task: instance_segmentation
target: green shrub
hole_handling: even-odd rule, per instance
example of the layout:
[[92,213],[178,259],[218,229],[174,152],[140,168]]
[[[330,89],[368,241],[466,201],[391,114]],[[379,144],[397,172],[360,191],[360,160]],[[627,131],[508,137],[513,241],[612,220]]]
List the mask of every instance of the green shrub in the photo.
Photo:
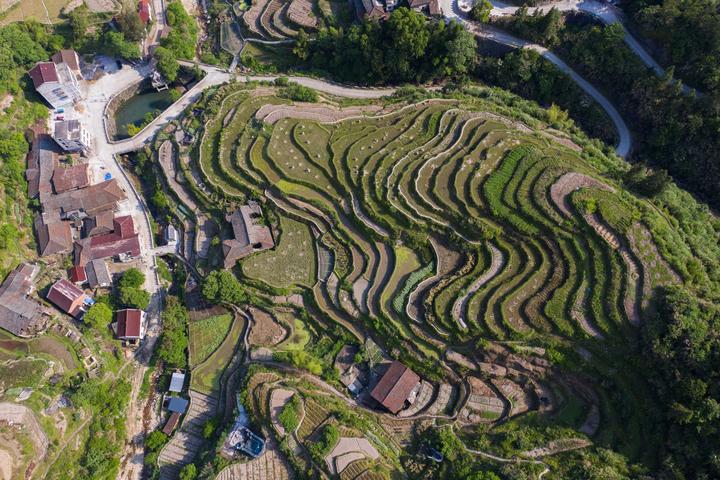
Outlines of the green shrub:
[[283,408],[278,418],[281,424],[287,433],[290,433],[295,431],[299,424],[300,404],[299,396],[296,392]]

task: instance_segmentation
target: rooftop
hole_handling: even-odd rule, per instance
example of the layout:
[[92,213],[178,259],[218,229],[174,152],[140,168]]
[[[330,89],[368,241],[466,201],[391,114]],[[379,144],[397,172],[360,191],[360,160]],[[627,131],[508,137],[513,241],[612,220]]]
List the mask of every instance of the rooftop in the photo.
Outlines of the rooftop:
[[72,71],[80,72],[80,67],[78,54],[74,50],[68,49],[64,49],[55,53],[51,58],[54,64],[65,63]]
[[169,397],[168,401],[167,408],[170,412],[178,412],[179,414],[183,414],[186,412],[189,402],[188,400],[183,398],[177,397]]
[[371,392],[371,397],[377,401],[392,413],[396,413],[402,409],[406,400],[420,381],[420,377],[406,366],[397,361],[393,361],[378,383]]
[[39,272],[39,266],[23,263],[10,273],[0,287],[0,327],[18,336],[24,337],[32,335],[42,328],[44,322],[43,315],[44,311],[40,303],[30,298],[30,296],[34,289],[34,280]]
[[55,63],[50,62],[40,62],[28,72],[36,89],[48,82],[58,82],[59,79]]
[[79,283],[81,284],[87,281],[87,277],[85,268],[81,266],[74,266],[70,268],[69,275],[70,281],[77,284]]
[[85,296],[83,291],[67,279],[61,279],[51,286],[46,298],[53,303],[63,311],[73,316],[77,316],[80,312],[81,300],[83,300]]
[[259,205],[255,203],[251,203],[240,207],[240,208],[225,218],[232,224],[233,232],[235,238],[223,241],[223,251],[225,259],[224,263],[226,268],[231,268],[240,259],[255,251],[272,248],[274,245],[272,234],[269,227],[261,223],[262,211]]
[[107,265],[103,259],[96,259],[89,262],[85,265],[85,269],[89,286],[92,288],[110,286],[112,281]]
[[53,186],[56,193],[61,193],[72,190],[89,186],[88,168],[88,164],[77,164],[75,165],[66,167],[58,166],[53,170],[52,179]]
[[181,392],[183,388],[185,380],[185,374],[178,372],[173,372],[171,379],[169,390],[171,392]]
[[116,314],[117,324],[116,333],[118,338],[123,339],[138,339],[142,338],[143,322],[144,312],[138,309],[125,309],[117,312]]

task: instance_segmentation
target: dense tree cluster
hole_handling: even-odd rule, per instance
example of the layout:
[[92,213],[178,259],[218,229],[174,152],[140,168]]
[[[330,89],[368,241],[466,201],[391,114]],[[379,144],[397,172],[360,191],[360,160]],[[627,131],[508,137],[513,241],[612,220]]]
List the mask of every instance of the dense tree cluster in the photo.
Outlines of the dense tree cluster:
[[658,48],[653,52],[663,64],[676,66],[678,75],[702,90],[713,91],[720,89],[720,13],[717,2],[713,0],[697,0],[693,1],[673,0],[637,0],[628,2],[626,8],[637,25],[642,36],[652,41]]
[[125,272],[118,283],[119,301],[124,306],[132,308],[147,309],[150,301],[150,294],[142,288],[145,281],[145,276],[138,268],[131,268]]
[[111,308],[106,302],[95,302],[83,316],[83,322],[87,325],[95,328],[100,331],[105,331],[110,323],[112,322],[112,317],[113,313]]
[[340,80],[362,83],[377,84],[424,81],[450,77],[463,77],[472,71],[476,60],[476,43],[474,37],[455,21],[450,23],[430,21],[421,13],[405,8],[398,8],[386,22],[365,21],[346,30],[339,28],[322,29],[313,43],[299,41],[294,50],[299,59],[306,59],[312,68],[327,71]]
[[172,53],[177,58],[190,60],[194,58],[197,41],[197,26],[193,17],[188,14],[179,0],[174,0],[166,4],[166,17],[170,30],[167,36],[161,40],[161,45]]
[[117,453],[124,445],[126,417],[125,408],[129,399],[131,387],[129,383],[123,380],[112,382],[99,378],[82,381],[74,391],[71,396],[72,403],[86,411],[92,412],[92,418],[90,422],[88,439],[83,445],[83,450],[77,465],[79,472],[70,471],[67,478],[107,479],[116,477],[119,472],[120,462]]
[[163,330],[158,351],[158,356],[165,364],[167,368],[184,368],[187,364],[187,352],[188,340],[187,327],[189,319],[188,313],[186,308],[177,297],[168,296],[162,315],[162,326]]
[[217,270],[210,273],[204,280],[202,286],[202,293],[205,299],[213,303],[218,303],[239,304],[246,301],[246,295],[237,279],[230,271],[224,270]]
[[657,315],[648,321],[643,330],[644,346],[654,366],[648,373],[666,410],[669,427],[666,445],[667,453],[662,466],[671,478],[720,478],[720,392],[720,309],[716,303],[708,302],[698,297],[683,287],[673,285],[658,292],[659,304]]

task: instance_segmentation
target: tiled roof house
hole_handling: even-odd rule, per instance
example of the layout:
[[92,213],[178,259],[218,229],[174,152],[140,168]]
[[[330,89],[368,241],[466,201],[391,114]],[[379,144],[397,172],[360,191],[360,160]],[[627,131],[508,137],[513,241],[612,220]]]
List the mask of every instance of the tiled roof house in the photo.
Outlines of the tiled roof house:
[[46,324],[47,316],[45,311],[40,303],[30,298],[30,296],[34,290],[34,280],[39,271],[39,266],[23,263],[9,274],[0,287],[0,327],[19,337],[30,337],[42,331]]
[[224,265],[226,269],[232,268],[238,260],[243,258],[254,252],[268,249],[274,246],[272,235],[270,228],[260,222],[262,214],[260,206],[254,202],[240,207],[240,209],[225,217],[232,225],[234,235],[235,239],[230,239],[223,241],[222,245],[224,257]]
[[47,294],[47,299],[54,304],[64,312],[76,318],[83,312],[83,308],[85,295],[83,291],[67,279],[61,279],[53,284]]
[[394,361],[371,392],[371,397],[393,414],[399,412],[404,406],[406,401],[417,387],[420,382],[420,377],[407,367],[398,361]]

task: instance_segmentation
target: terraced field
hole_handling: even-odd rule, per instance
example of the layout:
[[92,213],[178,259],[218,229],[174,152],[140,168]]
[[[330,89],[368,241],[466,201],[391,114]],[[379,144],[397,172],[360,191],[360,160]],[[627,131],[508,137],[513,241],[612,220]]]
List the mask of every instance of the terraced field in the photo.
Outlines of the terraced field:
[[[615,180],[626,165],[578,137],[548,135],[544,122],[481,98],[436,98],[415,103],[393,100],[345,113],[334,100],[305,109],[276,96],[270,87],[251,93],[236,85],[220,90],[200,150],[205,184],[217,194],[236,203],[258,197],[272,214],[268,218],[280,240],[277,249],[245,258],[241,268],[259,294],[301,293],[312,320],[311,337],[322,338],[322,327],[361,345],[369,338],[431,382],[423,385],[422,402],[406,416],[446,415],[468,428],[536,413],[588,437],[599,436],[630,455],[643,456],[640,438],[651,435],[655,426],[626,412],[641,409],[648,391],[628,373],[612,378],[616,396],[598,391],[598,379],[573,373],[565,367],[593,359],[593,375],[603,377],[623,366],[617,354],[630,345],[648,310],[653,288],[684,280],[682,263],[692,258],[688,248],[663,257],[671,232],[659,226],[657,209],[647,200],[630,195]],[[324,420],[312,414],[300,427],[299,438],[310,437]],[[469,369],[481,377],[474,386],[457,389]],[[397,428],[405,434],[411,428],[399,423]]]

